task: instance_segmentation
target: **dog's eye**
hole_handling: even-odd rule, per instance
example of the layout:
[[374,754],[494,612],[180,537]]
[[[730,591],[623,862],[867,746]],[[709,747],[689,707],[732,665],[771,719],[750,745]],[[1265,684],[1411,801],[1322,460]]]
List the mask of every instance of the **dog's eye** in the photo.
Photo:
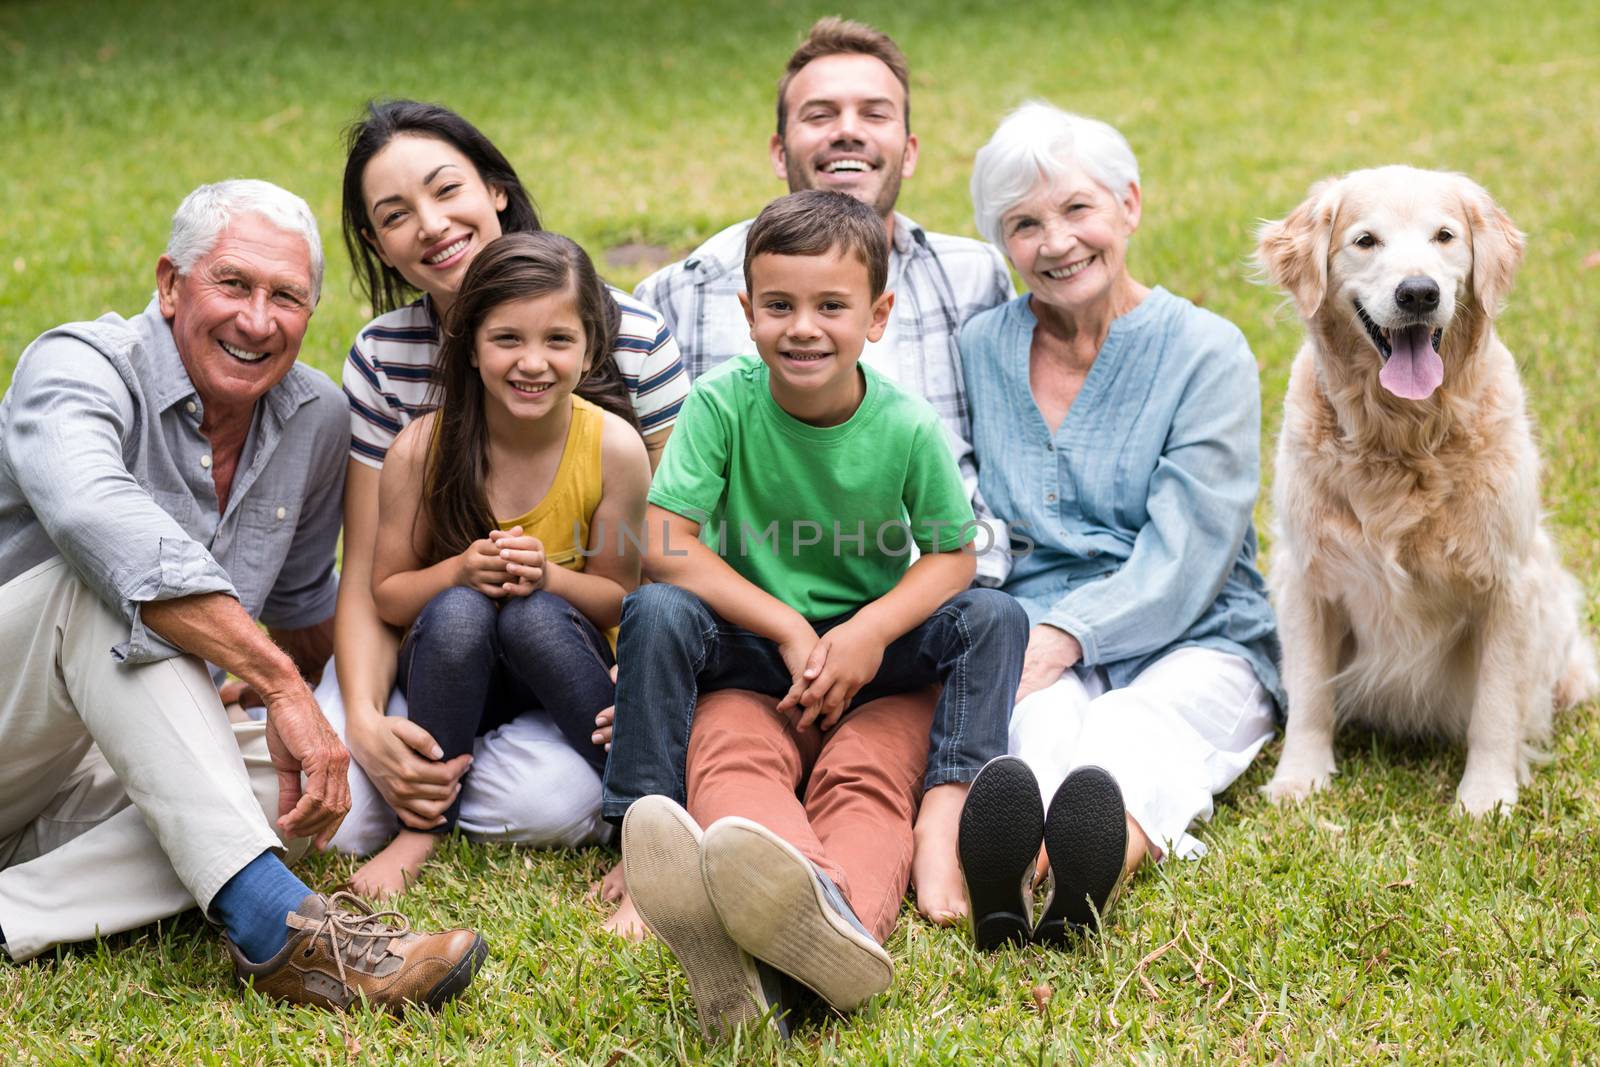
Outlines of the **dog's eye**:
[[1363,233],[1357,237],[1353,243],[1358,247],[1364,249],[1369,249],[1375,247],[1378,243],[1376,238],[1370,233]]
[[1453,240],[1455,237],[1454,233],[1448,228],[1442,228],[1435,234],[1435,239],[1438,243],[1445,244]]

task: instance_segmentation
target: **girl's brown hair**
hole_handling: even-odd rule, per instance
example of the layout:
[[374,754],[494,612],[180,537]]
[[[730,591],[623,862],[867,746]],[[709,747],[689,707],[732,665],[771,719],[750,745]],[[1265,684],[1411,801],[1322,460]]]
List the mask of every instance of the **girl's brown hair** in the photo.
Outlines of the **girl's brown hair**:
[[565,236],[542,231],[506,234],[487,245],[472,261],[443,325],[443,340],[433,375],[430,400],[435,406],[436,427],[426,455],[423,512],[428,544],[421,556],[437,560],[461,553],[496,526],[486,494],[488,434],[483,383],[473,362],[476,332],[492,309],[507,302],[569,290],[573,292],[584,334],[586,372],[574,392],[639,429],[631,401],[611,353],[619,328],[620,310],[583,249]]

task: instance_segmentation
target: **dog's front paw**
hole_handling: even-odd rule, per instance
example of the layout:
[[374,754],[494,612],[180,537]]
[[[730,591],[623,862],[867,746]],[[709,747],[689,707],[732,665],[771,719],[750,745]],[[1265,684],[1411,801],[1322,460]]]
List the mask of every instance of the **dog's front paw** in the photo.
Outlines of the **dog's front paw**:
[[1265,796],[1274,804],[1303,799],[1323,789],[1328,783],[1334,771],[1333,761],[1330,756],[1323,764],[1308,764],[1285,760],[1280,763],[1271,780],[1261,789]]
[[1459,785],[1457,793],[1457,803],[1462,810],[1471,817],[1480,818],[1489,814],[1499,808],[1505,815],[1510,813],[1518,798],[1518,788],[1514,777],[1508,781],[1497,781],[1489,775],[1465,776]]

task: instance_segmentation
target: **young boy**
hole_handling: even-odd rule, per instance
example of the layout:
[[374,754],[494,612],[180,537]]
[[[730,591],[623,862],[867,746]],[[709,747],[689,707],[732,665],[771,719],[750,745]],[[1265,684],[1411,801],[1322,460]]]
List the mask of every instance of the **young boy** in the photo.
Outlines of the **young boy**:
[[[892,929],[907,885],[918,786],[961,796],[984,762],[1002,752],[1027,640],[1026,615],[1011,597],[993,590],[968,590],[976,565],[963,547],[974,517],[943,430],[931,408],[857,362],[865,343],[881,338],[892,306],[885,225],[869,208],[845,194],[807,190],[774,201],[755,219],[746,243],[744,307],[759,356],[734,359],[698,381],[681,413],[651,491],[645,569],[654,582],[627,598],[621,626],[615,732],[605,780],[608,817],[622,813],[626,880],[637,909],[683,964],[707,1036],[763,1014],[774,1001],[773,970],[804,983],[839,1010],[851,1010],[888,986],[893,968],[880,943]],[[764,705],[736,695],[699,697],[727,689],[766,694]],[[943,683],[937,702],[903,695]],[[908,567],[912,542],[922,555]]]

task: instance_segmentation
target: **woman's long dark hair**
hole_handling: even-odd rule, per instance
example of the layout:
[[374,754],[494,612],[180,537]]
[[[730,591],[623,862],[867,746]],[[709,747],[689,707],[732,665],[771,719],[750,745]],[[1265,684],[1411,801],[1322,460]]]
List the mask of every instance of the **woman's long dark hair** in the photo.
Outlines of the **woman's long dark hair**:
[[[491,310],[505,302],[572,290],[584,333],[586,374],[576,391],[581,394],[600,368],[617,369],[610,355],[617,337],[620,311],[583,248],[560,234],[541,232],[506,234],[487,245],[472,261],[444,324],[443,342],[434,372],[431,398],[436,404],[437,427],[428,448],[425,468],[423,512],[428,541],[422,558],[435,560],[458,554],[496,526],[486,493],[488,433],[483,382],[473,362],[476,333]],[[623,390],[621,406],[590,398],[637,428],[636,418]]]
[[485,184],[504,193],[507,205],[497,213],[502,233],[535,232],[542,228],[533,201],[508,160],[483,133],[459,114],[438,105],[403,99],[367,102],[366,115],[346,130],[347,161],[342,184],[342,234],[359,285],[376,315],[404,306],[418,292],[393,266],[385,265],[367,239],[372,233],[362,190],[365,169],[372,158],[397,135],[427,136],[453,146],[472,163]]
[[[342,202],[343,238],[359,285],[377,315],[391,311],[409,302],[418,291],[394,268],[382,262],[367,239],[372,233],[362,190],[365,169],[371,159],[397,135],[427,136],[451,145],[469,159],[485,184],[506,194],[506,207],[497,213],[502,235],[543,232],[531,197],[509,161],[487,137],[464,117],[439,105],[403,99],[367,102],[366,115],[346,130],[347,160],[343,181]],[[611,339],[589,363],[589,371],[576,393],[639,428],[632,400],[612,353],[620,312],[607,287],[600,287],[610,311]],[[574,244],[588,274],[595,273],[587,256]]]

